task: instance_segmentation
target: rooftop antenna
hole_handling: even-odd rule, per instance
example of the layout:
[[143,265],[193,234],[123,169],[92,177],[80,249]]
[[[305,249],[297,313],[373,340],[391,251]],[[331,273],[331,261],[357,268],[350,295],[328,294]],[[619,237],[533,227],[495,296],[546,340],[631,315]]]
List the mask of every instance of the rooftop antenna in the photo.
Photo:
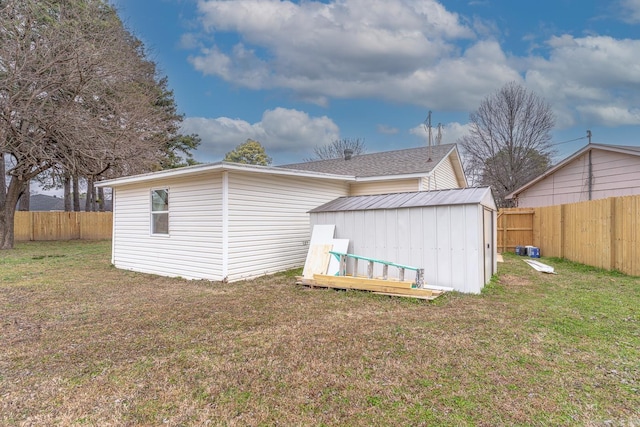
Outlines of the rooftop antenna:
[[437,127],[436,144],[438,146],[442,145],[441,144],[442,138],[442,130],[443,126],[442,123],[438,123]]
[[429,110],[427,118],[423,124],[428,134],[428,158],[427,162],[431,162],[432,160],[431,156],[432,152],[432,133],[431,118],[432,112],[430,111]]

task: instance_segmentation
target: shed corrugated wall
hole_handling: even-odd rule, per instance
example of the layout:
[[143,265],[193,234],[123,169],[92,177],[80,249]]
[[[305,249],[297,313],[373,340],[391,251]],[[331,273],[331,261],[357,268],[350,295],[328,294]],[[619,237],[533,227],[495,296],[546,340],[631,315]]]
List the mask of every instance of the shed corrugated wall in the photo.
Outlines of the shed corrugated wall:
[[[336,238],[350,239],[349,253],[425,269],[425,278],[428,285],[453,288],[458,291],[468,293],[479,293],[497,270],[496,257],[496,207],[489,188],[460,189],[340,198],[327,203],[311,211],[311,225],[335,224],[336,228]],[[360,262],[356,274],[365,275],[367,267],[366,263]],[[355,262],[349,260],[348,272],[353,275]],[[398,271],[392,268],[389,272],[390,277],[397,277]],[[377,266],[374,275],[382,275],[382,266]],[[407,279],[413,279],[415,274],[407,272]]]

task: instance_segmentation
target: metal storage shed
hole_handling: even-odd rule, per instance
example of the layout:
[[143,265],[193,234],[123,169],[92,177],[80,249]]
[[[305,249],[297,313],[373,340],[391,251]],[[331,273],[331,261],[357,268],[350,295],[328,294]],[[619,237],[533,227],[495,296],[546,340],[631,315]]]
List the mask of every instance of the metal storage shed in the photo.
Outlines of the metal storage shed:
[[[497,271],[497,208],[489,187],[428,191],[368,196],[341,197],[310,211],[312,225],[336,224],[336,238],[350,239],[349,253],[424,268],[426,284],[430,286],[445,287],[466,293],[478,293]],[[353,274],[351,263],[346,270]],[[364,274],[362,270],[355,274]],[[389,276],[395,273],[390,270]]]

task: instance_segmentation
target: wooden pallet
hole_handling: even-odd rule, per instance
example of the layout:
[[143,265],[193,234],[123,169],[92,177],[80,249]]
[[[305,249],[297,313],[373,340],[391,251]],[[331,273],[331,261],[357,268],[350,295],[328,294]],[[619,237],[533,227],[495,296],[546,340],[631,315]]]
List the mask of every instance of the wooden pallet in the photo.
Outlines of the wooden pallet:
[[432,300],[444,293],[444,291],[425,288],[415,288],[413,283],[409,281],[390,280],[379,279],[375,278],[346,276],[335,276],[315,274],[312,279],[307,279],[301,276],[296,277],[297,283],[314,288],[317,287],[339,289],[368,291],[377,294],[402,297],[408,297],[428,300]]

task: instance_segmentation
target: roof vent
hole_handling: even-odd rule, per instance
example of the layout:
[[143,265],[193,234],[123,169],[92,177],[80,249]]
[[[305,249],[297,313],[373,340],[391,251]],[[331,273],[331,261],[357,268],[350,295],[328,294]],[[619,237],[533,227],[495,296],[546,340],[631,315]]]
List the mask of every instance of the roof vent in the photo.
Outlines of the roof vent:
[[345,149],[344,152],[344,158],[345,160],[349,160],[351,159],[353,154],[353,150],[351,149]]

